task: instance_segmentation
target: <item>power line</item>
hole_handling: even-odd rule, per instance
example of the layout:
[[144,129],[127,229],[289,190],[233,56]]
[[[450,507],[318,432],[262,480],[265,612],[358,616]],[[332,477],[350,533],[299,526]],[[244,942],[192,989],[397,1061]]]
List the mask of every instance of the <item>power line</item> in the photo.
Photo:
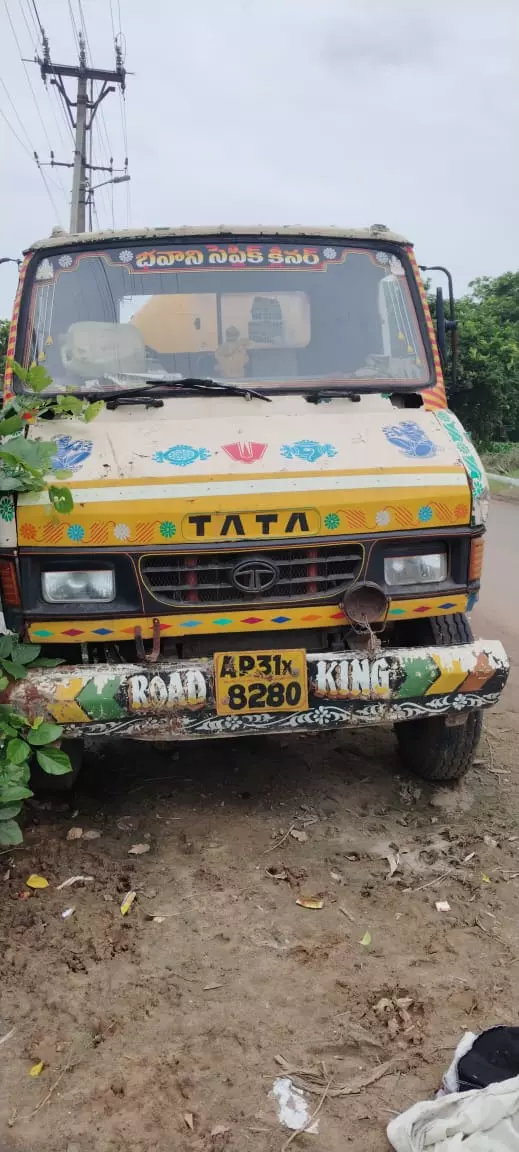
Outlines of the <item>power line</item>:
[[44,29],[37,9],[36,0],[32,0],[32,6],[39,29],[41,35],[44,36]]
[[0,82],[13,111],[22,132],[24,134],[27,141],[27,145],[26,150],[30,149],[29,155],[34,156],[34,148],[30,139],[26,128],[22,121],[3,78],[0,75]]
[[24,142],[20,137],[15,129],[9,120],[6,114],[0,106],[0,114],[3,118],[9,128],[11,132],[25,152],[30,156],[31,160],[34,158],[33,154]]
[[[23,55],[20,43],[7,2],[7,0],[4,0],[4,7],[6,12],[16,46],[18,50],[20,58],[38,117],[40,121],[49,150],[52,151],[52,146],[50,140],[41,112]],[[66,193],[60,176],[61,191],[66,201]]]

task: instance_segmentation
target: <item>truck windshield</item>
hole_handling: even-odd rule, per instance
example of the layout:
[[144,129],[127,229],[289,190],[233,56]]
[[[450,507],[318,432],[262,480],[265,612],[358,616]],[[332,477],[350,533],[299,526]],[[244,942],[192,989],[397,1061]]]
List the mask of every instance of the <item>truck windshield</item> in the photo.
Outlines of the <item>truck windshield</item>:
[[53,381],[52,391],[114,391],[114,375],[126,389],[129,377],[159,379],[161,374],[253,382],[254,388],[268,391],[342,387],[383,389],[422,388],[432,381],[406,269],[407,256],[377,246],[225,243],[160,243],[48,251],[31,264],[24,326],[19,330],[18,359],[44,364]]

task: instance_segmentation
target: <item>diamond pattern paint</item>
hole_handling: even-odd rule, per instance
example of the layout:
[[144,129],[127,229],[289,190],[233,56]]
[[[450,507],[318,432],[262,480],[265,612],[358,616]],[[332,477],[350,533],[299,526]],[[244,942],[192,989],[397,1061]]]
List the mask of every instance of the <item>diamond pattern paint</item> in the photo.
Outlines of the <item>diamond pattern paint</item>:
[[280,624],[287,622],[289,622],[291,618],[286,616],[279,616],[272,618],[272,622]]

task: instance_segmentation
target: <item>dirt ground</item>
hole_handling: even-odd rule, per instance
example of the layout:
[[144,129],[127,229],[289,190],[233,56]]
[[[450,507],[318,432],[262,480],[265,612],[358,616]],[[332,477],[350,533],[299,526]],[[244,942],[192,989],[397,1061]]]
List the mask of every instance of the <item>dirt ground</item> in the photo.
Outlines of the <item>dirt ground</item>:
[[[385,1152],[385,1128],[393,1113],[434,1092],[462,1031],[517,1021],[519,962],[519,778],[515,772],[519,724],[518,674],[515,670],[500,706],[489,717],[475,766],[461,786],[433,787],[401,775],[393,733],[378,730],[287,740],[273,738],[185,744],[165,754],[146,744],[106,744],[89,749],[86,770],[71,801],[31,803],[24,848],[0,855],[2,965],[0,1019],[0,1047],[0,1141],[1,1152],[172,1152],[280,1152],[290,1132],[280,1124],[270,1090],[286,1067],[299,1071],[311,1113],[328,1085],[317,1135],[298,1136],[292,1144],[326,1152]],[[503,581],[506,550],[519,524],[519,508],[500,504],[493,552],[477,630],[508,642],[514,663],[519,659],[519,636],[498,615],[495,581]],[[25,900],[25,879],[35,871],[48,879],[49,887]],[[67,840],[68,830],[75,826],[101,833],[97,839]],[[299,895],[323,898],[323,910],[308,910],[295,903]],[[94,878],[59,892],[56,886],[77,873]],[[125,918],[119,905],[130,888],[138,895]],[[142,855],[128,855],[134,844],[150,845]],[[44,1060],[42,1075],[32,1078],[29,1069]],[[436,911],[437,900],[448,900],[450,911]]]

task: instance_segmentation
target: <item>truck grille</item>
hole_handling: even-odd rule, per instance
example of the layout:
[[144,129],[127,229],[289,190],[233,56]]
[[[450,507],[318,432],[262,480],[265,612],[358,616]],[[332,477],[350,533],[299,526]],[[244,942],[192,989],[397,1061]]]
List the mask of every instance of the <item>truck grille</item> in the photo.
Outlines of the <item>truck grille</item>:
[[[359,575],[362,566],[363,552],[361,545],[348,543],[310,548],[295,548],[254,552],[208,553],[193,555],[149,555],[142,558],[140,568],[142,578],[146,588],[157,600],[173,605],[198,603],[211,604],[311,599],[317,596],[323,597],[348,587]],[[237,565],[254,559],[270,561],[276,567],[278,575],[271,588],[259,592],[239,590],[232,582],[231,575]]]

